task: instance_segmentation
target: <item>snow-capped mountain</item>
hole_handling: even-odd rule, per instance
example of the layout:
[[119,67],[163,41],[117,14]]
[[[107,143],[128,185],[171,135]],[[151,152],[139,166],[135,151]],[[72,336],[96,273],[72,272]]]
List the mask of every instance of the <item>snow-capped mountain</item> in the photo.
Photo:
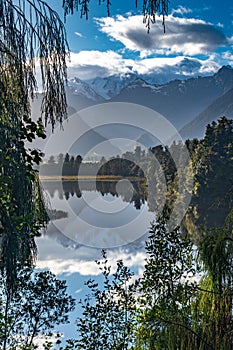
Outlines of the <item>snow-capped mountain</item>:
[[233,69],[229,66],[223,66],[217,73],[212,76],[191,78],[184,80],[180,80],[176,79],[165,84],[151,84],[140,78],[138,78],[131,83],[118,94],[118,95],[111,99],[112,102],[128,102],[142,105],[150,108],[158,112],[171,122],[175,127],[179,129],[192,120],[218,98],[225,94],[229,90],[233,87]]
[[136,77],[136,76],[132,74],[130,75],[121,76],[117,76],[103,77],[105,78],[98,77],[94,79],[87,81],[87,82],[91,87],[94,90],[101,96],[105,99],[108,100],[120,93],[120,91],[133,81]]
[[83,81],[76,77],[74,77],[68,79],[68,86],[71,90],[71,92],[72,94],[82,96],[90,100],[97,101],[95,102],[102,101],[102,97],[93,89],[92,88],[89,84],[84,81]]
[[114,75],[107,77],[98,77],[85,81],[83,81],[76,77],[69,78],[69,86],[73,89],[76,94],[84,96],[94,101],[98,101],[98,97],[101,96],[103,99],[108,100],[119,94],[122,90],[136,79],[141,79],[145,81],[150,84],[164,84],[176,79],[184,80],[193,77],[197,75],[200,70],[201,65],[199,61],[194,59],[185,58],[173,66],[165,66],[154,69],[148,74],[138,74],[134,73],[118,76]]
[[[198,77],[180,80],[176,79],[163,84],[153,84],[137,76],[128,76],[126,79],[113,77],[96,79],[96,90],[98,88],[98,93],[86,82],[76,78],[69,79],[69,85],[67,89],[68,115],[71,116],[82,109],[96,105],[100,103],[113,102],[129,102],[150,108],[160,113],[178,129],[176,130],[182,130],[182,136],[187,137],[198,136],[204,134],[205,125],[223,114],[232,117],[232,91],[228,93],[233,87],[233,68],[229,66],[225,66],[212,76]],[[105,131],[101,130],[94,130],[88,135],[88,139],[80,140],[78,151],[80,154],[80,149],[87,150],[91,143],[92,146],[115,137],[111,134],[112,126],[110,125]],[[32,107],[32,112],[35,119],[40,115],[40,107],[42,95],[39,95],[38,99],[33,102]],[[142,135],[135,135],[132,130],[125,129],[125,133],[122,137],[131,140],[141,140]],[[39,140],[35,147],[43,149],[43,141]],[[48,137],[52,134],[49,126],[47,129]],[[115,91],[119,92],[111,98],[108,97]],[[104,99],[104,91],[108,91]],[[143,141],[147,137],[143,134]],[[151,143],[155,141],[147,139]],[[147,145],[146,141],[142,143]]]

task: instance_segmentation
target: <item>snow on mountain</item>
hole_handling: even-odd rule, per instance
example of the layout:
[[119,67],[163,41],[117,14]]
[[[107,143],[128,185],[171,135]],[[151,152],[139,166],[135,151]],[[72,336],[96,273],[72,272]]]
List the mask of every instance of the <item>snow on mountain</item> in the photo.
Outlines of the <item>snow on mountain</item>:
[[92,88],[89,84],[84,81],[83,81],[76,77],[74,77],[68,79],[68,85],[74,95],[76,94],[77,95],[82,96],[90,100],[95,101],[97,102],[102,100],[101,96],[93,89]]
[[193,59],[184,58],[182,61],[175,65],[175,68],[180,75],[192,75],[198,73],[201,67],[201,63],[197,60]]
[[117,76],[103,77],[105,78],[98,77],[92,80],[87,81],[87,82],[93,90],[94,90],[101,96],[105,99],[108,100],[120,93],[120,91],[124,88],[134,79],[135,79],[135,75],[127,75],[125,76]]
[[115,75],[106,77],[98,77],[85,81],[80,80],[76,77],[71,77],[69,80],[69,86],[74,89],[74,92],[78,94],[86,97],[94,101],[98,101],[100,95],[104,100],[108,100],[119,94],[124,88],[130,84],[136,79],[140,79],[144,80],[147,84],[156,85],[160,84],[161,85],[165,84],[173,80],[186,80],[198,76],[204,76],[207,74],[201,70],[202,66],[199,60],[187,58],[185,57],[179,62],[173,65],[165,65],[162,67],[153,68],[149,73],[133,73],[119,76]]
[[163,84],[175,79],[185,79],[190,78],[199,73],[201,66],[200,62],[194,59],[184,58],[183,60],[173,66],[165,66],[161,68],[157,68],[151,71],[147,74],[133,73],[119,76],[99,77],[86,81],[93,90],[99,95],[108,100],[119,94],[121,91],[123,89],[135,80],[140,79],[144,80],[147,84]]
[[139,88],[143,88],[148,89],[153,92],[160,92],[163,85],[161,85],[151,84],[147,82],[141,78],[136,78],[135,80],[126,87],[126,89],[131,90],[133,90]]
[[233,69],[229,66],[221,68],[217,73],[211,76],[191,78],[184,80],[180,80],[176,79],[165,84],[154,85],[146,82],[140,78],[136,79],[111,100],[114,102],[128,102],[143,105],[152,109],[160,113],[173,124],[176,128],[180,129],[194,118],[218,98],[224,94],[230,89],[233,88]]
[[[200,62],[186,58],[177,64],[176,77],[183,77],[180,79],[174,79],[165,83],[159,84],[154,82],[158,80],[158,72],[151,72],[149,81],[146,76],[141,75],[113,76],[103,78],[99,77],[87,82],[81,80],[75,77],[69,79],[69,90],[68,99],[69,105],[73,107],[77,110],[99,103],[106,101],[113,102],[128,102],[140,104],[153,109],[165,116],[173,125],[179,129],[191,121],[213,102],[224,94],[233,87],[233,68],[230,66],[223,66],[216,74],[209,76],[192,76],[200,67]],[[189,73],[193,78],[188,78]]]

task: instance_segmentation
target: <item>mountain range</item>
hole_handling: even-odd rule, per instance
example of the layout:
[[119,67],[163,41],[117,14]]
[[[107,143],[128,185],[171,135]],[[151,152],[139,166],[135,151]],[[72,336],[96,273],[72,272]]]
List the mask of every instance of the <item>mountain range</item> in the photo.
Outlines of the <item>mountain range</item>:
[[[199,76],[186,79],[176,79],[161,84],[153,83],[134,75],[119,77],[113,76],[101,78],[96,78],[90,81],[83,81],[75,77],[69,78],[67,90],[68,112],[70,116],[78,111],[88,107],[102,103],[121,102],[127,102],[137,104],[148,107],[158,112],[174,125],[184,139],[197,137],[198,139],[204,135],[206,125],[224,115],[227,117],[233,117],[233,68],[230,66],[224,66],[211,76]],[[33,112],[34,116],[39,115],[40,111],[40,98],[33,103]],[[94,139],[101,139],[95,132],[92,136],[92,141],[95,145]],[[104,139],[109,131],[105,130]]]

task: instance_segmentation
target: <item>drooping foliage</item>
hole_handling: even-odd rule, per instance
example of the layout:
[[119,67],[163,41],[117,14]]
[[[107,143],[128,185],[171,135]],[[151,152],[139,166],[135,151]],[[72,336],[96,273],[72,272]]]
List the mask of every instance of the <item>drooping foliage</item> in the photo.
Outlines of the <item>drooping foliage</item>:
[[0,153],[0,220],[1,224],[0,231],[1,242],[0,261],[0,266],[2,273],[6,275],[6,281],[9,286],[13,287],[17,271],[26,262],[32,262],[34,258],[36,249],[33,237],[38,233],[39,229],[46,224],[47,218],[37,175],[33,172],[33,162],[39,163],[42,154],[36,150],[25,150],[24,142],[35,135],[44,137],[44,128],[40,120],[34,122],[22,111],[22,120],[18,114],[22,108],[17,82],[13,81],[9,81],[8,85],[1,84],[0,101],[0,130],[1,128],[0,141],[1,146]]
[[65,30],[63,25],[57,13],[45,2],[41,0],[19,0],[15,1],[11,0],[1,0],[0,5],[0,64],[1,82],[6,86],[10,83],[16,84],[17,90],[20,97],[20,111],[18,106],[16,106],[15,114],[21,119],[23,113],[29,114],[29,99],[34,97],[37,86],[36,71],[36,67],[40,69],[42,80],[42,87],[44,94],[42,105],[42,111],[45,118],[45,122],[51,123],[53,127],[56,120],[61,122],[66,115],[66,99],[65,90],[66,66],[67,44]]
[[36,72],[38,66],[42,79],[42,87],[44,92],[42,104],[42,115],[45,123],[51,123],[53,129],[56,120],[61,122],[66,116],[66,101],[65,92],[67,44],[63,25],[57,14],[44,2],[40,0],[35,1],[25,0],[14,1],[13,0],[0,1],[0,195],[0,263],[1,271],[4,276],[9,289],[13,289],[17,274],[24,263],[31,263],[35,255],[35,246],[33,238],[45,224],[47,219],[38,180],[33,169],[34,164],[41,160],[41,152],[35,149],[26,148],[25,143],[39,137],[45,138],[44,126],[40,118],[36,121],[31,120],[30,99],[34,98],[37,87]]
[[233,297],[232,293],[233,289],[233,248],[232,227],[227,226],[222,230],[217,229],[206,232],[199,246],[200,258],[205,273],[200,284],[200,291],[195,303],[195,308],[198,308],[202,310],[200,321],[200,332],[212,346],[215,349],[230,349],[232,345],[233,339],[232,331],[233,329],[233,319],[232,315],[233,301]]
[[[150,25],[155,22],[155,16],[156,14],[163,17],[163,21],[162,23],[165,31],[165,18],[168,14],[168,11],[170,0],[142,0],[142,12],[144,16],[144,24],[145,22],[149,33],[150,29]],[[89,15],[90,4],[90,0],[63,0],[63,5],[65,17],[69,14],[73,14],[75,10],[76,11],[80,11],[80,16],[88,19]],[[111,12],[111,0],[98,0],[99,5],[105,4],[108,16],[110,16]],[[140,1],[135,0],[135,6],[138,7]]]

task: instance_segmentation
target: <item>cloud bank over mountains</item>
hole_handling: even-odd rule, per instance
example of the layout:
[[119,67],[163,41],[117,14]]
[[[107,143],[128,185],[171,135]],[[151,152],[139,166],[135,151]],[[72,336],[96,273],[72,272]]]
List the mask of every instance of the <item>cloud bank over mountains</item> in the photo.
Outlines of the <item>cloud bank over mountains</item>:
[[[218,70],[223,64],[233,64],[233,59],[232,48],[233,38],[227,37],[224,33],[224,29],[220,23],[216,25],[201,19],[191,18],[182,17],[191,13],[191,10],[183,7],[174,10],[166,19],[166,33],[163,32],[162,22],[162,18],[156,16],[156,21],[151,26],[149,35],[142,21],[142,16],[129,14],[125,16],[119,15],[112,17],[104,17],[95,19],[99,32],[106,35],[112,45],[108,51],[96,50],[86,50],[75,53],[71,53],[71,58],[68,64],[69,76],[77,76],[81,79],[86,80],[92,79],[96,77],[105,77],[113,75],[124,76],[128,74],[148,75],[158,73],[167,75],[169,81],[169,75],[172,75],[172,80],[177,71],[177,76],[181,75],[189,77],[192,76],[212,74]],[[114,47],[116,44],[120,48],[116,51]]]
[[140,51],[141,58],[153,54],[163,54],[167,55],[172,54],[181,54],[188,55],[207,54],[217,47],[226,45],[228,40],[220,29],[213,26],[213,25],[202,20],[191,18],[182,18],[169,15],[166,19],[166,33],[163,32],[162,21],[161,17],[156,16],[155,22],[151,27],[149,35],[146,30],[142,30],[142,16],[132,16],[126,17],[119,15],[114,18],[109,17],[101,18],[96,20],[100,27],[100,30],[105,33],[111,38],[120,42],[128,49],[134,51]]

